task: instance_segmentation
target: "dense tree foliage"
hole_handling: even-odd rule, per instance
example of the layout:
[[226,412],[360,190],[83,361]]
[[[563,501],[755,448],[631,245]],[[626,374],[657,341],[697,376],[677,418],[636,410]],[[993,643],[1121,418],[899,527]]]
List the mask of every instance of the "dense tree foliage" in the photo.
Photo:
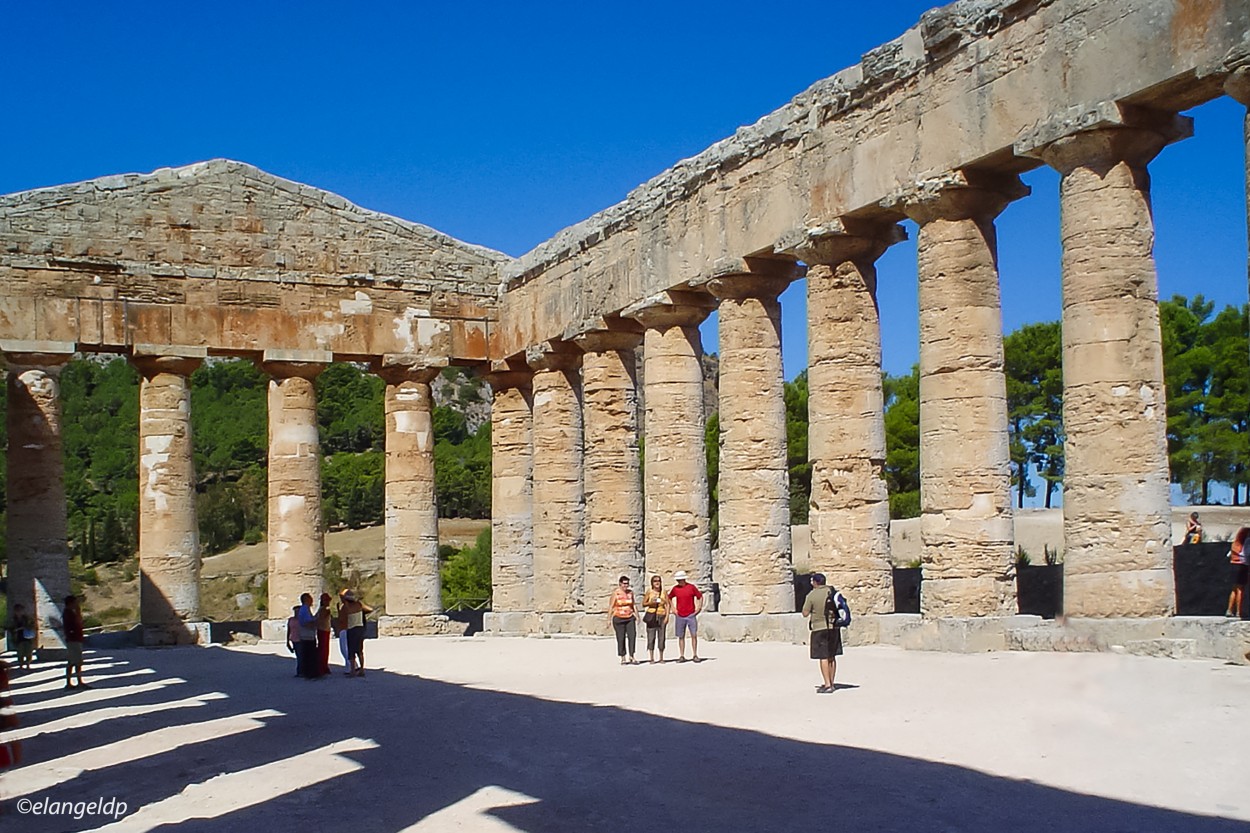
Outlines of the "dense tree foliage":
[[919,450],[920,446],[919,423],[919,370],[916,364],[908,375],[902,376],[883,375],[883,393],[885,409],[884,420],[887,452],[884,472],[889,494],[891,518],[917,517],[920,512]]
[[1013,485],[1016,491],[1017,506],[1023,507],[1025,498],[1036,495],[1031,472],[1036,472],[1044,486],[1044,505],[1049,509],[1063,475],[1062,384],[1062,342],[1059,322],[1024,325],[1004,338],[1005,368]]

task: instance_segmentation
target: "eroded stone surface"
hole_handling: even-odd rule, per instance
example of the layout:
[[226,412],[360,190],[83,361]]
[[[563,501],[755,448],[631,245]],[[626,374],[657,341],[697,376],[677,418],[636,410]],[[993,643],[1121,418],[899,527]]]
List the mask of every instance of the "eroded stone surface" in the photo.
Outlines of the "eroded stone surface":
[[579,339],[578,344],[586,351],[582,361],[585,432],[585,502],[584,609],[589,613],[606,613],[612,593],[621,575],[629,576],[636,587],[642,587],[643,567],[643,513],[637,417],[636,351],[642,333],[601,332]]
[[532,394],[530,372],[513,371],[489,374],[485,377],[492,386],[492,610],[500,614],[533,611],[533,519],[532,486],[533,451],[532,440]]
[[785,410],[781,348],[781,310],[778,298],[791,276],[742,275],[717,278],[708,286],[719,302],[720,403],[719,542],[712,573],[720,588],[720,612],[729,614],[792,613],[794,604]]
[[199,359],[157,356],[136,358],[134,363],[141,373],[139,413],[139,521],[140,619],[144,626],[167,632],[177,643],[181,623],[199,620],[200,553],[196,507],[196,491],[190,413],[190,375],[199,364]]
[[306,591],[317,598],[323,589],[324,534],[321,515],[320,460],[314,380],[324,365],[268,362],[264,368],[271,376],[268,395],[269,446],[268,453],[268,559],[269,563],[268,608],[271,618],[283,619]]
[[65,494],[64,490],[59,373],[70,355],[8,354],[6,422],[8,439],[7,486],[8,609],[19,602],[39,618],[39,642],[41,647],[58,647],[64,644],[58,631],[64,599],[70,592]]
[[1128,127],[1084,132],[1056,143],[1041,153],[1060,173],[1062,257],[1065,460],[1064,499],[1064,609],[1070,615],[1096,617],[1169,615],[1174,609],[1166,413],[1149,188],[1145,165],[1164,145],[1167,138],[1157,132]]

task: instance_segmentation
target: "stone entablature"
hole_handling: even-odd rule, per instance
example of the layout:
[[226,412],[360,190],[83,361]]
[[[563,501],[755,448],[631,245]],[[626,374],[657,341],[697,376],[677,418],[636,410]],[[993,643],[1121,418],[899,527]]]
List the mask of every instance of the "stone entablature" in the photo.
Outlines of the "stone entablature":
[[180,345],[205,349],[210,354],[258,355],[266,351],[319,351],[344,360],[366,360],[391,353],[434,364],[485,361],[495,315],[499,265],[509,259],[501,253],[457,241],[430,228],[360,208],[334,194],[278,178],[243,163],[215,160],[149,174],[127,174],[0,197],[0,342],[60,342],[87,351],[125,351],[141,345]]
[[1137,107],[1176,113],[1220,95],[1223,76],[1249,56],[1250,3],[1151,0],[965,0],[929,12],[901,37],[867,53],[861,63],[816,84],[782,108],[640,186],[622,202],[566,230],[506,267],[496,358],[508,357],[549,338],[575,336],[579,324],[619,311],[655,293],[744,269],[743,258],[772,251],[843,215],[902,217],[881,205],[916,181],[973,166],[1015,174],[1039,164],[1022,153],[1078,130],[1126,121]]

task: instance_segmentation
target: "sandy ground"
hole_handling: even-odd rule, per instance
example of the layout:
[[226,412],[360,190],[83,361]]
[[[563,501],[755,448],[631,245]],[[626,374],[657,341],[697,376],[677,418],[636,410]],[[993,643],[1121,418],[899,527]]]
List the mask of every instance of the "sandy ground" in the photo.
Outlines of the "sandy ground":
[[[1244,831],[1250,828],[1250,797],[1246,782],[1250,669],[1207,661],[1175,661],[1111,655],[1022,654],[946,655],[880,647],[853,649],[841,660],[836,694],[815,695],[816,669],[801,646],[706,643],[705,662],[621,668],[607,639],[387,639],[367,642],[370,671],[365,679],[344,678],[336,651],[332,676],[319,682],[292,679],[293,663],[281,646],[123,651],[89,656],[89,691],[64,692],[55,666],[16,678],[14,692],[29,760],[0,780],[5,799],[0,828],[25,831],[146,830],[181,821],[180,830],[303,831],[346,824],[356,831],[619,831],[647,827],[692,831],[778,831],[837,828],[858,831]],[[112,798],[127,803],[121,817],[18,814],[26,801],[76,802]]]

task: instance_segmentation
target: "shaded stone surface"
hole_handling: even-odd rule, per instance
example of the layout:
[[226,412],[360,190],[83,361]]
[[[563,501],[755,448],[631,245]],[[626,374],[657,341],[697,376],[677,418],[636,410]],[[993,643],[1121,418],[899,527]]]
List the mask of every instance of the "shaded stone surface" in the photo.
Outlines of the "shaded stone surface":
[[583,601],[583,520],[584,516],[582,395],[579,374],[580,356],[573,352],[544,352],[535,354],[528,360],[533,369],[533,609],[541,614],[579,611]]
[[492,373],[485,376],[492,389],[492,610],[499,613],[533,611],[533,515],[532,470],[533,464],[531,375],[528,370]]
[[69,575],[59,375],[70,354],[9,354],[5,356],[8,362],[6,420],[8,443],[6,481],[7,516],[8,598],[9,610],[19,603],[39,618],[39,647],[62,647],[60,611],[71,589]]
[[196,510],[196,486],[191,425],[189,376],[201,362],[197,357],[147,356],[132,360],[141,375],[139,398],[139,525],[140,621],[155,637],[175,642],[190,642],[192,634],[181,626],[199,619],[200,542]]
[[741,274],[717,278],[708,284],[711,292],[720,299],[718,324],[720,364],[720,464],[718,486],[719,541],[712,572],[720,590],[719,611],[728,615],[791,612],[793,601],[789,493],[781,340],[781,310],[778,296],[798,273],[792,264],[780,264],[764,274]]
[[641,594],[643,571],[643,513],[637,414],[636,349],[642,338],[641,333],[600,331],[578,338],[578,346],[586,351],[582,359],[585,433],[585,484],[584,609],[591,613],[605,613],[609,610],[610,597],[621,575],[627,575]]
[[284,620],[304,592],[312,593],[316,601],[323,588],[324,534],[322,529],[319,444],[314,378],[325,368],[322,364],[269,362],[263,367],[271,376],[268,394],[269,450],[268,455],[268,558],[269,562],[268,611],[273,620]]
[[1063,139],[1040,151],[1043,159],[1060,172],[1062,259],[1065,462],[1064,495],[1064,602],[1066,615],[1097,617],[1169,615],[1175,609],[1164,383],[1147,164],[1171,138],[1161,131],[1123,127],[1083,132]]

